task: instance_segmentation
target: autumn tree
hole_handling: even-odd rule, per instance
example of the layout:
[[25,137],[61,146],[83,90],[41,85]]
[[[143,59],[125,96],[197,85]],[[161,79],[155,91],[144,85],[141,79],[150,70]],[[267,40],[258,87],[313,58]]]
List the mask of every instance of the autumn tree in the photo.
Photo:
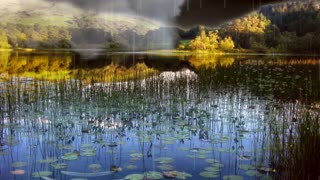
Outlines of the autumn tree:
[[262,13],[253,12],[248,15],[241,18],[235,20],[230,24],[225,27],[224,32],[225,30],[225,35],[228,35],[232,37],[232,38],[236,43],[239,47],[250,49],[253,43],[264,44],[264,38],[263,38],[265,31],[267,28],[271,23],[271,21],[265,17]]
[[194,51],[200,50],[205,51],[214,51],[218,49],[219,45],[220,38],[216,32],[209,32],[208,36],[205,30],[201,30],[199,36],[198,36],[193,40],[191,42],[189,46],[190,49]]
[[231,37],[229,36],[225,37],[225,38],[221,40],[220,45],[220,49],[225,50],[229,50],[234,48],[235,46],[233,41]]
[[8,42],[8,38],[6,33],[4,32],[0,32],[0,48],[4,49],[11,48],[10,44]]

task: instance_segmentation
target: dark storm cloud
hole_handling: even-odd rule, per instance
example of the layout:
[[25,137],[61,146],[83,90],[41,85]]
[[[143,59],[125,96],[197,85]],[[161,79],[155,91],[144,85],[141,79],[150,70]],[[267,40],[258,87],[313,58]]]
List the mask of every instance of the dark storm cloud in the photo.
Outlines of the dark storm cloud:
[[283,2],[285,1],[273,0],[189,0],[189,2],[186,1],[181,7],[181,11],[180,15],[176,17],[176,23],[181,26],[188,27],[198,24],[210,26],[215,26],[232,19],[243,15],[249,12],[258,8],[262,5],[277,2]]
[[67,2],[83,9],[100,12],[106,12],[123,13],[136,14],[147,17],[152,19],[163,20],[167,21],[171,20],[180,13],[180,7],[185,0],[45,0],[51,2]]
[[155,19],[173,23],[183,27],[190,27],[198,24],[210,26],[215,26],[229,20],[239,16],[258,8],[262,5],[275,2],[284,2],[284,0],[47,0],[45,1],[58,2],[68,2],[80,8],[94,11],[103,12],[128,13],[141,15],[151,19]]

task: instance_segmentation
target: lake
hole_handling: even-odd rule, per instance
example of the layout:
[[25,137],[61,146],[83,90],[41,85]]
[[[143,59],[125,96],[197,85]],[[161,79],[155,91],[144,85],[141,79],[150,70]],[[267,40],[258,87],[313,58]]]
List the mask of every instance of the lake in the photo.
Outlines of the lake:
[[17,52],[0,52],[0,179],[116,179],[127,179],[131,180],[146,179],[232,179],[299,179],[304,178],[317,179],[320,175],[320,131],[320,57],[308,56],[217,55],[213,56],[139,53],[103,53],[96,51],[80,51],[76,52],[50,51]]

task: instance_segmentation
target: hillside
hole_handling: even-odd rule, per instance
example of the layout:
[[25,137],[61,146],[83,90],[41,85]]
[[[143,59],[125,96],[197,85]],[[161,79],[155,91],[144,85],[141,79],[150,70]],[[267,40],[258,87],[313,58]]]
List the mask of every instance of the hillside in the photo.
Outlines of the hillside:
[[[156,22],[142,17],[122,14],[104,14],[80,10],[67,4],[59,3],[46,3],[32,0],[27,3],[17,0],[8,1],[0,0],[0,28],[1,26],[0,36],[5,39],[0,43],[1,48],[13,47],[52,48],[84,47],[99,48],[107,46],[116,46],[112,44],[124,40],[118,38],[125,34],[137,35],[137,37],[146,35],[150,31],[156,30],[163,26],[160,22]],[[9,44],[4,43],[6,40],[5,35]],[[124,44],[129,44],[126,42],[120,42]]]
[[314,0],[315,1],[290,1],[282,3],[272,4],[263,6],[258,10],[226,23],[218,28],[212,29],[204,27],[200,31],[198,27],[191,31],[197,33],[196,37],[191,39],[187,38],[183,38],[184,41],[181,41],[179,48],[182,49],[194,51],[200,51],[219,52],[223,51],[232,52],[246,52],[269,53],[287,53],[320,54],[320,17],[319,2]]

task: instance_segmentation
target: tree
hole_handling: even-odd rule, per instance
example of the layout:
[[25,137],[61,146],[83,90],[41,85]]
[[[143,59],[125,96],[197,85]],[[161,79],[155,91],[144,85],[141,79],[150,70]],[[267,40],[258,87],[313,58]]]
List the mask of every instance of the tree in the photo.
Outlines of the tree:
[[205,31],[206,30],[201,30],[200,33],[199,37],[198,35],[194,40],[192,40],[189,46],[189,49],[196,51],[196,50],[209,51],[215,51],[219,46],[220,37],[218,36],[217,32],[209,32],[209,36]]
[[6,33],[4,32],[0,32],[0,48],[5,49],[11,48],[11,46],[8,42],[8,38]]
[[221,39],[220,45],[220,48],[223,50],[229,50],[234,48],[235,46],[233,41],[231,37],[229,36],[225,37],[222,41]]
[[227,28],[230,32],[242,33],[246,33],[263,34],[266,28],[266,27],[270,25],[271,21],[268,19],[261,13],[259,13],[255,12],[248,15],[243,17],[244,18],[237,19],[230,24]]

